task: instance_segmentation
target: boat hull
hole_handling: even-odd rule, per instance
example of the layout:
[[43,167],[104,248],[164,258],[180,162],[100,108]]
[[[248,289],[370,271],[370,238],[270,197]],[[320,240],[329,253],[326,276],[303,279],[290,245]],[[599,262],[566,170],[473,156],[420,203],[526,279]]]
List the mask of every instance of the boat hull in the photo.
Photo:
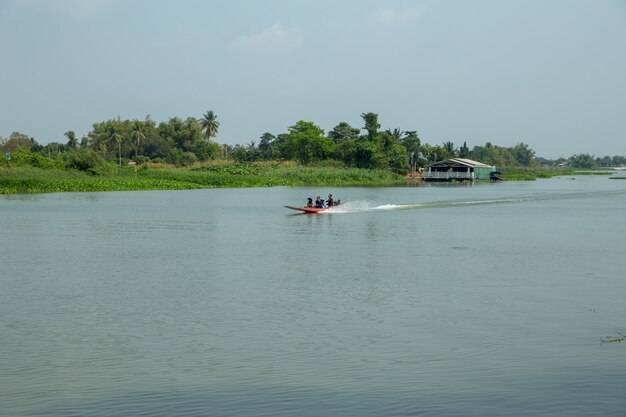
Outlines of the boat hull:
[[285,205],[284,207],[285,207],[292,210],[300,211],[306,213],[317,213],[329,210],[329,208],[319,208],[299,207],[289,206]]

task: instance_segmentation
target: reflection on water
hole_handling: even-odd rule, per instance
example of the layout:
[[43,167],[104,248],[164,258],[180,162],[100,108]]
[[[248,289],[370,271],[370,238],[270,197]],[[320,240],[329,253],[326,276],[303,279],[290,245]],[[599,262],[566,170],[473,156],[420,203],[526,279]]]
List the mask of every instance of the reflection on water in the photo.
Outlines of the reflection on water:
[[[472,187],[312,188],[231,189],[164,192],[61,194],[0,198],[0,253],[3,263],[0,279],[0,410],[10,416],[331,415],[360,416],[399,415],[622,415],[625,404],[623,343],[601,343],[607,336],[626,333],[623,272],[626,268],[623,213],[626,206],[626,182],[579,176],[576,181],[557,179],[524,183],[476,184]],[[296,205],[308,195],[326,195],[329,191],[348,203],[321,215],[293,214],[281,205]]]

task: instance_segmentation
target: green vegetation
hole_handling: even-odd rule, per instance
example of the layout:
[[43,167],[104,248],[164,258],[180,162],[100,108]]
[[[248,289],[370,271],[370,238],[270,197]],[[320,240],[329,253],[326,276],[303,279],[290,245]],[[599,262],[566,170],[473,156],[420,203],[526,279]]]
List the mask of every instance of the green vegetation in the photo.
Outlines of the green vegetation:
[[587,175],[612,175],[612,172],[607,171],[589,170],[582,170],[577,168],[567,167],[547,167],[513,167],[502,170],[507,181],[519,181],[534,180],[540,178],[550,178],[560,176]]
[[511,167],[502,170],[504,176],[507,181],[521,181],[534,180],[540,178],[549,178],[566,175],[572,175],[579,174],[578,169],[567,167]]
[[145,165],[137,169],[133,167],[120,167],[110,164],[109,172],[95,175],[90,172],[53,166],[40,167],[34,166],[17,166],[0,168],[0,194],[64,192],[81,191],[85,192],[100,191],[153,190],[174,190],[225,187],[258,187],[312,185],[392,185],[405,183],[404,177],[385,170],[366,170],[349,168],[255,165],[241,165],[240,164],[207,164],[190,167],[175,167],[164,165]]
[[143,120],[129,120],[113,119],[93,124],[91,131],[79,141],[72,129],[64,133],[67,143],[55,142],[41,146],[34,138],[16,131],[7,139],[0,138],[0,151],[11,156],[0,165],[0,193],[206,188],[211,187],[246,187],[292,185],[383,185],[404,183],[407,173],[414,179],[420,169],[438,161],[454,157],[468,158],[496,166],[503,172],[507,180],[524,180],[562,175],[581,174],[573,169],[625,164],[626,158],[617,156],[600,158],[587,154],[574,155],[568,160],[547,161],[535,157],[535,151],[522,142],[512,147],[495,146],[488,142],[483,146],[468,147],[466,141],[458,148],[450,140],[438,145],[423,144],[416,131],[403,131],[399,128],[382,130],[377,113],[362,113],[363,127],[358,129],[342,121],[327,133],[313,122],[300,120],[278,135],[262,133],[258,146],[254,140],[247,145],[221,145],[211,140],[217,135],[220,124],[214,111],[208,111],[199,119],[174,117],[158,124],[148,116]]

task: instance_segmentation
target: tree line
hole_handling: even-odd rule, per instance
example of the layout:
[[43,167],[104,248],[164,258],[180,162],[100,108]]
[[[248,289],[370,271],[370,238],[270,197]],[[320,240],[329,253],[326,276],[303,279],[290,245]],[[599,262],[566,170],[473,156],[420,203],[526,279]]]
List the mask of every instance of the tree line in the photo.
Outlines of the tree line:
[[467,158],[502,167],[532,167],[540,164],[565,165],[587,168],[624,165],[626,158],[618,156],[598,158],[588,154],[574,155],[567,160],[548,161],[537,158],[533,149],[521,142],[512,147],[501,147],[487,143],[470,149],[466,142],[457,147],[451,140],[435,146],[422,142],[415,130],[404,131],[399,128],[382,130],[376,113],[362,113],[363,128],[354,127],[342,121],[327,133],[313,122],[301,120],[288,127],[287,131],[276,135],[266,132],[246,145],[221,145],[211,139],[217,136],[220,124],[214,111],[208,111],[199,118],[189,117],[185,119],[174,117],[158,124],[148,116],[143,120],[131,120],[111,119],[93,124],[91,130],[79,140],[72,130],[65,132],[66,142],[55,142],[41,146],[34,138],[16,131],[7,139],[0,137],[0,149],[3,153],[21,151],[35,153],[54,159],[66,159],[77,167],[99,158],[120,164],[132,161],[137,163],[154,162],[184,166],[211,160],[231,160],[241,163],[294,160],[305,165],[323,162],[361,168],[389,169],[402,174],[416,171],[435,162],[454,157]]

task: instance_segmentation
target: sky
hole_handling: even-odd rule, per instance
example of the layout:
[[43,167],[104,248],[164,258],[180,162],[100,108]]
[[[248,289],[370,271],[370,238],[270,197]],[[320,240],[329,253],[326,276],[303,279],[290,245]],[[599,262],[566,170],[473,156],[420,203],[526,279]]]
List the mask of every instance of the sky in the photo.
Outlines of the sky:
[[114,118],[165,121],[173,117],[201,117],[208,109],[216,112],[220,127],[216,142],[234,145],[257,142],[263,133],[282,134],[299,120],[312,121],[327,132],[342,121],[363,128],[362,113],[377,112],[382,129],[416,130],[423,142],[434,145],[449,141],[460,147],[465,141],[470,148],[490,142],[503,147],[525,142],[540,156],[552,159],[582,153],[597,155],[626,155],[626,0],[387,0],[319,0],[313,1],[277,0],[0,0],[0,137],[8,138],[15,130],[34,137],[39,143],[67,142],[64,133],[73,129],[79,138],[88,133],[94,123]]

